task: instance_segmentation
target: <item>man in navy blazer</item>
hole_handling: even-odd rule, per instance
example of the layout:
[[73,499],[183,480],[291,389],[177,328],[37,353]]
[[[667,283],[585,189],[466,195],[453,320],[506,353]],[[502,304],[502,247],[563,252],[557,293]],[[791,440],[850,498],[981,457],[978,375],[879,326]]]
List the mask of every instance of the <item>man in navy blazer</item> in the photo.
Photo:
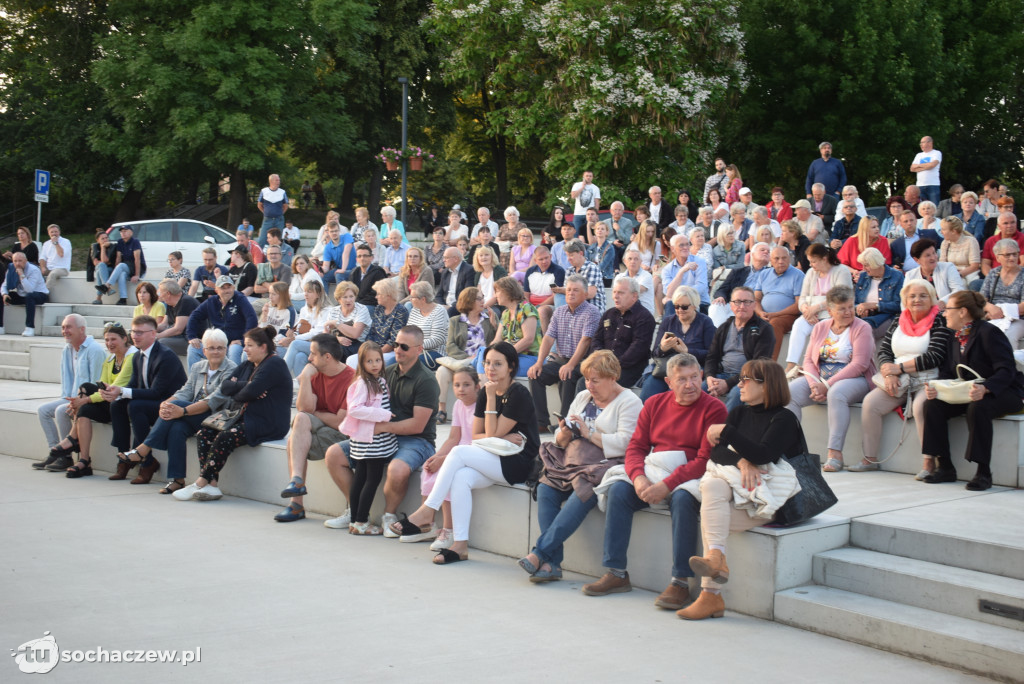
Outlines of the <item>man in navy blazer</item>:
[[927,238],[933,241],[937,246],[941,245],[942,237],[937,231],[930,229],[917,230],[917,218],[913,211],[905,210],[900,215],[900,225],[905,233],[899,237],[894,239],[890,244],[892,256],[892,266],[905,273],[918,267],[916,260],[910,254],[911,246],[920,239]]
[[131,484],[147,484],[160,465],[151,454],[140,460],[134,451],[129,452],[131,444],[140,444],[145,440],[158,417],[159,406],[185,384],[187,377],[182,363],[173,351],[159,343],[156,338],[157,322],[152,316],[141,315],[134,318],[131,325],[132,341],[138,350],[132,360],[132,375],[127,388],[113,386],[101,391],[102,398],[111,403],[112,445],[129,460],[119,459],[117,473],[109,479],[124,479],[134,465],[141,462],[140,474]]
[[461,253],[457,247],[450,247],[445,250],[443,257],[445,268],[440,271],[437,292],[435,299],[436,303],[446,306],[451,317],[459,314],[455,306],[458,296],[465,288],[472,285],[475,272],[472,266],[463,260]]

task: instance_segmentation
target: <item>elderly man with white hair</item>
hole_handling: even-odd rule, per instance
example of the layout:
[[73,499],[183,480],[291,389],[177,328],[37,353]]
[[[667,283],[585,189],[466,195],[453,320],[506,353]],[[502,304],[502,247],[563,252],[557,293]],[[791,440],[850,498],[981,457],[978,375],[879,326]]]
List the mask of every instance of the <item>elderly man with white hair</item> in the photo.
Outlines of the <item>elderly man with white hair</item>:
[[[639,302],[640,286],[636,280],[628,277],[615,278],[612,289],[613,306],[603,313],[591,343],[590,353],[604,349],[611,350],[619,361],[621,369],[619,383],[622,387],[630,388],[636,385],[648,364],[652,341],[656,325],[653,315]],[[585,379],[581,378],[577,384],[577,394],[585,388]]]
[[748,232],[745,246],[749,249],[756,240],[757,233],[762,227],[767,227],[771,230],[774,240],[778,240],[781,235],[781,226],[778,221],[771,219],[767,208],[762,206],[757,206],[751,213],[751,218],[754,222],[750,227]]
[[661,282],[663,286],[662,300],[664,304],[668,304],[676,288],[682,285],[693,287],[701,297],[701,307],[705,313],[710,301],[707,265],[704,259],[690,254],[691,241],[687,235],[674,235],[671,240],[673,258],[664,268],[661,273]]
[[859,193],[856,187],[852,185],[845,185],[842,190],[842,200],[836,210],[834,217],[834,222],[843,217],[842,204],[845,201],[853,201],[856,206],[856,214],[859,218],[867,216],[867,212],[863,200],[859,197]]
[[663,199],[661,187],[656,186],[651,186],[648,192],[649,198],[645,203],[651,219],[657,223],[657,231],[659,236],[674,220],[674,215],[673,206]]
[[803,234],[807,236],[808,240],[813,244],[820,244],[827,245],[829,236],[820,217],[812,212],[811,202],[805,199],[801,199],[793,204],[795,219],[800,226]]
[[742,286],[749,287],[753,291],[764,269],[769,267],[771,246],[766,243],[756,243],[751,250],[749,264],[741,268],[731,270],[730,274],[716,292],[716,297],[709,307],[708,315],[717,327],[721,325],[733,315],[729,304],[733,289]]
[[621,201],[613,201],[609,207],[610,217],[602,222],[608,227],[608,235],[614,246],[616,255],[615,260],[616,269],[621,262],[625,250],[632,241],[637,227],[637,222],[625,214],[625,207]]
[[656,312],[654,300],[654,286],[653,277],[651,273],[643,269],[639,251],[632,247],[626,250],[623,256],[623,264],[626,270],[616,276],[615,281],[621,278],[628,277],[636,281],[639,287],[639,301],[653,316]]
[[410,248],[409,243],[403,241],[403,235],[396,229],[392,229],[388,235],[388,239],[389,245],[385,251],[383,261],[381,265],[389,276],[394,276],[398,274],[405,262],[407,252]]
[[37,412],[50,452],[46,460],[32,465],[36,469],[44,469],[64,453],[54,453],[58,445],[71,431],[72,421],[69,403],[78,396],[82,384],[98,382],[101,376],[102,368],[106,355],[103,345],[97,342],[86,331],[86,320],[82,315],[73,313],[66,316],[61,323],[61,332],[66,343],[62,351],[60,364],[61,398],[46,403],[39,407]]
[[498,224],[490,218],[491,214],[488,207],[482,206],[477,209],[477,215],[478,221],[472,228],[470,236],[470,245],[480,244],[478,236],[481,226],[487,226],[492,236],[497,236],[499,229]]
[[775,340],[772,358],[778,359],[783,337],[788,333],[794,322],[800,315],[798,300],[803,286],[804,274],[791,264],[789,252],[785,247],[777,246],[772,249],[770,257],[772,268],[764,271],[755,286],[756,314],[770,324],[774,330]]

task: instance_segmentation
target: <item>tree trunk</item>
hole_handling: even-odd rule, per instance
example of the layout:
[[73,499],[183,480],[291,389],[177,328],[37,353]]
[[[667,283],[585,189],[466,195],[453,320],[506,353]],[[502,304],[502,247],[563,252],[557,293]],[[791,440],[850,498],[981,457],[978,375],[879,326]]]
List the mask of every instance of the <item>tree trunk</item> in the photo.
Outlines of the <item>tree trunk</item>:
[[339,210],[344,209],[346,213],[351,210],[354,204],[353,200],[354,194],[354,187],[357,181],[357,177],[354,173],[350,172],[343,177],[343,186],[342,193],[339,205]]
[[367,206],[371,216],[371,220],[379,226],[381,221],[380,210],[381,205],[382,179],[382,172],[381,167],[378,163],[372,170],[370,180],[367,199]]
[[[490,138],[490,144],[495,172],[496,204],[495,208],[500,214],[507,205],[507,146],[505,137],[499,134]],[[485,112],[491,112],[491,103],[486,89],[482,88],[480,92],[482,105]]]
[[199,193],[200,179],[194,178],[189,181],[184,200],[185,203],[190,204],[199,204],[198,197]]
[[135,220],[137,212],[141,202],[142,194],[140,190],[130,189],[125,191],[122,197],[121,202],[115,214],[114,223],[131,221]]
[[[248,199],[244,173],[241,169],[236,168],[231,170],[230,179],[229,210],[226,228],[231,232],[231,228],[240,225],[243,217],[246,213]],[[253,220],[252,222],[258,229],[260,224]]]
[[208,196],[207,202],[211,204],[219,204],[219,194],[220,190],[219,179],[217,176],[210,179],[207,192]]

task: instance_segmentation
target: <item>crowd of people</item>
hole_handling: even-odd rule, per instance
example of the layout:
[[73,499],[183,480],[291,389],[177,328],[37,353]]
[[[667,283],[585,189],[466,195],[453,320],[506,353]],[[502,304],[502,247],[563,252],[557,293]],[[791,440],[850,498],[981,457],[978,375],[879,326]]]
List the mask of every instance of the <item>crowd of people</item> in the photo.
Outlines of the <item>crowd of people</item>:
[[[147,281],[143,249],[125,225],[115,246],[101,232],[92,252],[98,294],[135,284],[138,303],[129,326],[107,324],[101,343],[87,334],[84,317],[73,313],[63,320],[62,397],[38,409],[50,453],[32,467],[78,478],[91,475],[92,423],[110,423],[119,465],[112,479],[146,485],[160,469],[156,452],[167,452],[167,484],[159,491],[182,501],[219,499],[221,471],[233,450],[287,437],[289,476],[277,522],[303,520],[308,461],[322,460],[349,507],[325,527],[431,544],[436,565],[467,560],[473,491],[498,483],[536,483],[540,537],[519,564],[535,584],[561,579],[562,546],[596,505],[606,511],[603,577],[582,587],[592,597],[630,590],[627,556],[633,512],[664,505],[672,514],[672,580],[655,603],[690,620],[723,615],[727,534],[767,523],[788,497],[785,459],[807,451],[800,424],[802,409],[815,403],[828,407],[828,443],[826,472],[879,470],[881,420],[895,408],[916,422],[924,462],[917,478],[928,483],[956,482],[948,433],[949,417],[966,415],[969,460],[978,466],[968,490],[991,487],[992,419],[1024,409],[1024,377],[1015,367],[1014,349],[1024,333],[1024,280],[1013,200],[985,192],[987,205],[962,187],[937,204],[939,156],[927,138],[913,166],[920,182],[892,201],[886,226],[868,215],[827,142],[809,170],[806,197],[789,204],[781,187],[760,207],[735,167],[719,159],[701,194],[680,190],[671,204],[656,186],[631,216],[618,201],[600,221],[600,192],[589,170],[569,191],[576,207],[555,207],[538,243],[513,206],[499,226],[482,207],[471,227],[457,208],[433,228],[427,247],[413,246],[393,209],[385,206],[379,228],[361,206],[350,228],[332,210],[307,255],[284,234],[287,197],[275,175],[260,197],[263,228],[243,224],[227,265],[210,248],[192,271],[176,251],[156,288]],[[51,240],[37,257],[21,234],[10,255],[3,302],[34,306],[70,249],[51,225]],[[863,402],[864,458],[847,465],[843,451],[852,404]],[[963,364],[980,374],[964,403],[939,394],[935,381],[954,378]],[[421,471],[422,506],[403,518],[398,511],[415,471]],[[185,441],[195,434],[201,475],[186,483]],[[385,512],[377,525],[369,513],[382,480]],[[686,579],[703,576],[701,595],[691,604]],[[451,421],[449,438],[438,446],[437,426]],[[547,389],[556,386],[559,410],[550,412]],[[773,482],[768,505],[753,495]]]

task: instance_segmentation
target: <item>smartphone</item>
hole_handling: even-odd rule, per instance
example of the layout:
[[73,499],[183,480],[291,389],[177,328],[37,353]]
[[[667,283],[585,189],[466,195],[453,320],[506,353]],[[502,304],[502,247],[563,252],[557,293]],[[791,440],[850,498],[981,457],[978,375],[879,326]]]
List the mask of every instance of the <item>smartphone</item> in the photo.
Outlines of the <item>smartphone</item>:
[[97,383],[97,385],[100,390],[104,390],[108,389],[107,385],[103,382],[101,381]]
[[581,438],[581,432],[579,426],[573,421],[567,421],[566,425],[570,430],[575,439]]
[[664,335],[665,338],[676,338],[676,336],[674,333],[670,332],[666,332]]

